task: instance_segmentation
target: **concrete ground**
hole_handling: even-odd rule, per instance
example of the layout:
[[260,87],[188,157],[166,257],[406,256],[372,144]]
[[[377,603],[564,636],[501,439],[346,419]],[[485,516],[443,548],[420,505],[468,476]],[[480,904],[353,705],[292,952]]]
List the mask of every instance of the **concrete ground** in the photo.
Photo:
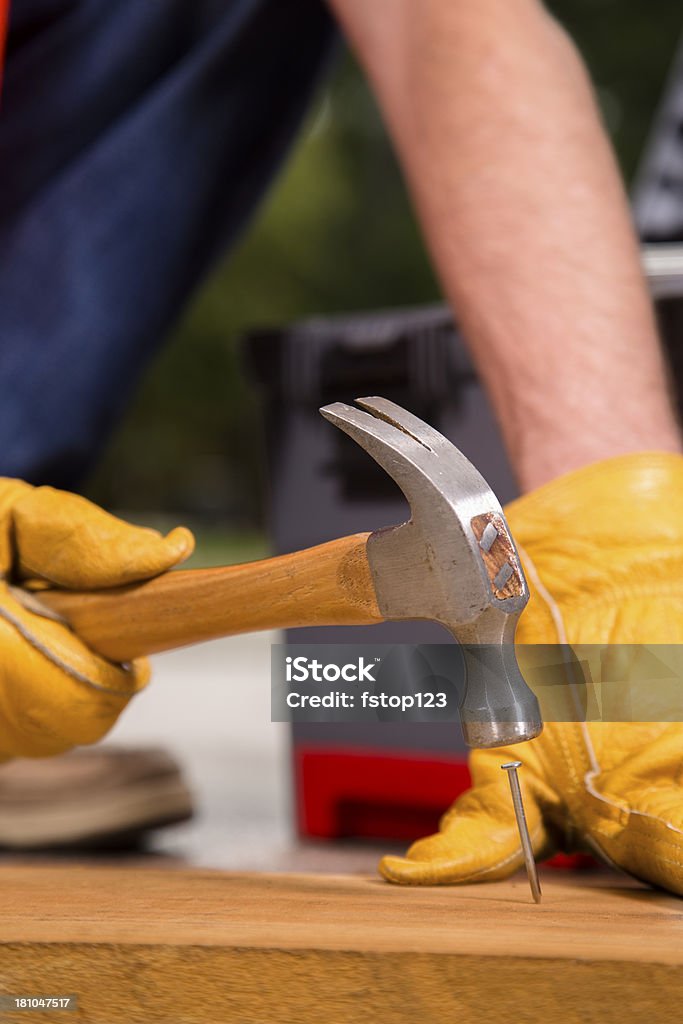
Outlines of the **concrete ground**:
[[278,634],[261,634],[228,638],[154,657],[153,683],[130,704],[106,741],[122,745],[161,745],[173,753],[182,766],[196,799],[196,817],[192,822],[155,832],[150,845],[152,851],[194,865],[228,869],[342,871],[374,871],[378,857],[388,844],[376,847],[364,844],[300,843],[294,837],[287,725],[270,721],[270,644],[279,640]]

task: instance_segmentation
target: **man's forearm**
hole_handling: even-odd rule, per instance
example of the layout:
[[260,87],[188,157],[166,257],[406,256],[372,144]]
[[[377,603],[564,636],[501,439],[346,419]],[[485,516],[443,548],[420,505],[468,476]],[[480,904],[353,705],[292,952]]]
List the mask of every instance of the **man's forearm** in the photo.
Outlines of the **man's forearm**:
[[621,182],[584,71],[571,43],[535,0],[372,0],[331,0],[374,84],[411,186],[431,252],[493,402],[522,488],[529,489],[585,463],[625,452],[651,449],[680,450],[680,439],[671,406],[654,320]]

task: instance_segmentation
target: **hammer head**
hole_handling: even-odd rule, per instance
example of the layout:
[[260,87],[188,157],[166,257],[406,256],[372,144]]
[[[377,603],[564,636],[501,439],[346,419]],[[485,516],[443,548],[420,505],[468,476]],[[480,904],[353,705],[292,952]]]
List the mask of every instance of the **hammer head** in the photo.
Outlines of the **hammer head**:
[[377,397],[357,399],[358,409],[339,402],[321,409],[322,415],[358,442],[399,485],[410,505],[412,515],[407,523],[375,532],[369,537],[367,550],[379,607],[386,620],[430,619],[441,623],[462,644],[467,676],[465,694],[460,709],[464,737],[470,746],[488,747],[520,742],[538,735],[542,728],[539,705],[520,674],[514,650],[515,627],[529,595],[519,558],[499,502],[482,476],[454,445],[430,426],[390,401]]

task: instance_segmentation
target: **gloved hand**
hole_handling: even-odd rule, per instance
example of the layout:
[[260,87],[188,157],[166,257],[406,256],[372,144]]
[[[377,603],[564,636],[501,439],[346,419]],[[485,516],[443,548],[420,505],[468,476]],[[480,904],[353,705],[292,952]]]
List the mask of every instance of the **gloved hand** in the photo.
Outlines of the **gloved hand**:
[[155,576],[177,564],[191,553],[194,543],[191,532],[181,527],[164,537],[152,530],[135,527],[120,521],[81,497],[45,487],[34,488],[20,481],[0,478],[0,760],[16,757],[40,757],[60,753],[73,746],[94,742],[107,732],[132,695],[142,688],[150,676],[145,659],[126,665],[112,664],[90,651],[67,626],[30,611],[25,586],[34,589],[38,600],[40,588],[51,585],[75,589],[112,587]]
[[[625,722],[615,723],[547,722],[541,737],[504,748],[471,752],[472,785],[442,818],[438,834],[416,841],[404,857],[386,856],[379,868],[388,881],[409,884],[445,884],[505,878],[523,863],[506,773],[499,766],[506,761],[521,760],[520,780],[536,859],[544,859],[559,849],[570,851],[587,850],[643,880],[683,895],[683,724]],[[532,595],[517,629],[517,644],[683,644],[683,455],[644,453],[615,458],[569,474],[512,503],[505,512],[523,562]]]

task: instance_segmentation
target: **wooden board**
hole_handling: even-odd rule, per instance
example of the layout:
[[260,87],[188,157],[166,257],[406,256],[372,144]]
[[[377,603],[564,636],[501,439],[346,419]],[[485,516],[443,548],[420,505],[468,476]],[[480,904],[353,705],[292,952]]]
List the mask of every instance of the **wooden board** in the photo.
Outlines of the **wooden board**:
[[458,1022],[597,1022],[601,1024],[679,1020],[683,998],[683,900],[643,888],[620,875],[572,876],[560,872],[544,875],[544,901],[534,906],[524,876],[505,882],[456,888],[410,889],[391,886],[376,878],[347,876],[230,874],[197,870],[56,866],[3,866],[0,872],[0,993],[79,996],[77,1013],[1,1012],[3,1022],[43,1020],[103,1024],[238,1022],[242,1024],[325,1022]]

